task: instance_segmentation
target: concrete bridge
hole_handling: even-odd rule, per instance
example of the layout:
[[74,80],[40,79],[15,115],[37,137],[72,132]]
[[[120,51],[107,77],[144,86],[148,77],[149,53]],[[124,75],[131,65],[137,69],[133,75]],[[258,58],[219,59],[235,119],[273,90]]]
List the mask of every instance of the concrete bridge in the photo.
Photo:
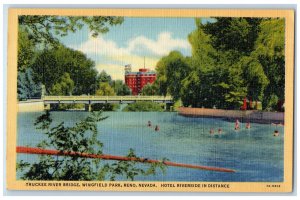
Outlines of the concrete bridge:
[[160,103],[165,103],[167,109],[167,106],[173,104],[173,98],[170,96],[43,96],[42,99],[45,105],[45,109],[50,109],[50,105],[53,104],[61,104],[59,103],[69,104],[80,103],[85,104],[85,110],[87,111],[91,111],[91,105],[97,103],[104,103],[102,104],[110,103],[127,104],[134,103],[140,101],[148,101]]

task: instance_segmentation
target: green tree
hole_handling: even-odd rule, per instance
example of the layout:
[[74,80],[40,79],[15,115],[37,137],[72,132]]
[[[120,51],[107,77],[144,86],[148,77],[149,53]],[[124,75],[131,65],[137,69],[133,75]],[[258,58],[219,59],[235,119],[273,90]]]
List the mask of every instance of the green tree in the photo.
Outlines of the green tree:
[[157,64],[156,68],[158,72],[157,77],[157,83],[155,83],[161,86],[159,87],[163,87],[160,92],[164,95],[168,93],[172,95],[175,100],[177,100],[180,98],[180,94],[181,82],[187,75],[189,71],[189,67],[188,65],[185,57],[183,57],[181,53],[177,51],[171,51],[168,56],[163,57]]
[[161,68],[158,68],[158,78],[159,86],[163,85],[163,91],[172,91],[168,85],[176,80],[175,87],[180,85],[180,97],[184,106],[203,107],[214,107],[231,109],[235,109],[239,108],[242,100],[245,96],[251,97],[255,100],[263,101],[264,108],[270,108],[274,109],[278,103],[284,101],[284,40],[284,19],[255,18],[222,18],[217,18],[211,23],[202,24],[200,19],[196,19],[196,30],[191,33],[188,38],[192,48],[192,56],[185,59],[189,69],[187,75],[182,79],[178,78],[179,76],[174,69],[168,75],[168,65],[164,62],[159,62]]
[[31,68],[27,68],[24,72],[19,71],[18,76],[17,86],[18,98],[19,100],[36,98],[40,98],[41,97],[42,89],[42,85],[34,82],[32,76],[32,70]]
[[116,94],[116,95],[120,96],[124,96],[132,94],[131,93],[131,91],[129,87],[125,84],[124,84],[122,80],[115,80],[113,81],[112,82],[112,83],[114,90]]
[[261,22],[259,35],[257,40],[255,44],[256,49],[253,51],[253,55],[259,62],[262,66],[265,73],[269,81],[269,83],[264,92],[263,107],[264,109],[271,108],[277,110],[277,102],[273,99],[283,102],[285,97],[285,23],[283,18],[279,18],[277,19],[266,19]]
[[189,34],[188,38],[190,45],[191,43],[192,51],[192,56],[189,60],[189,64],[193,69],[194,70],[200,69],[204,71],[210,70],[213,66],[215,66],[216,62],[215,58],[217,58],[217,52],[214,48],[211,43],[211,35],[205,33],[203,29],[203,26],[201,22],[201,19],[195,19],[195,23],[197,28],[196,30]]
[[50,95],[56,95],[67,96],[72,95],[72,93],[74,89],[74,82],[70,77],[69,73],[64,73],[62,77],[53,85],[52,86],[50,90]]
[[[41,82],[44,84],[47,92],[52,88],[52,83],[55,83],[63,74],[65,72],[69,73],[71,78],[75,82],[74,95],[89,94],[94,94],[98,84],[96,78],[97,72],[94,68],[94,62],[86,58],[85,55],[80,52],[71,50],[66,48],[60,43],[59,38],[67,35],[71,32],[75,32],[86,26],[92,34],[93,37],[97,37],[99,34],[108,32],[110,26],[119,25],[124,21],[123,17],[101,16],[57,16],[35,15],[20,15],[18,19],[19,25],[18,50],[18,71],[23,71],[32,66],[34,81],[39,84]],[[21,85],[24,83],[19,83],[17,84]]]
[[[116,95],[114,89],[110,85],[108,82],[100,82],[99,84],[99,88],[97,90],[95,95],[102,96],[114,96]],[[106,111],[113,111],[119,108],[119,104],[115,104],[107,103],[106,104],[100,103],[95,103],[97,104],[92,104],[92,110],[97,111],[101,110]]]
[[43,50],[37,57],[35,61],[32,65],[34,81],[36,82],[40,82],[45,85],[48,94],[53,85],[59,81],[61,77],[64,73],[69,73],[70,77],[74,82],[74,86],[73,95],[94,94],[97,88],[98,83],[97,78],[98,71],[95,68],[95,63],[91,60],[86,57],[86,55],[79,51],[76,51],[61,45],[57,48],[47,49]]
[[99,89],[96,91],[96,95],[103,96],[114,96],[116,95],[114,89],[110,86],[108,82],[100,82],[100,84]]
[[143,88],[141,92],[141,94],[145,96],[158,95],[158,88],[157,84],[153,84],[150,83],[146,84]]
[[22,99],[39,98],[41,97],[41,83],[39,82],[34,81],[33,76],[33,70],[31,69],[31,65],[32,65],[37,55],[36,51],[37,51],[33,40],[29,37],[28,33],[20,28],[18,34],[18,64],[17,62],[18,70],[18,76],[17,83],[18,91],[17,89],[18,95],[18,99]]
[[217,17],[213,23],[208,23],[202,26],[205,33],[211,35],[212,44],[214,48],[223,51],[230,51],[238,57],[244,55],[249,55],[254,49],[256,39],[257,39],[260,28],[259,24],[260,24],[262,18],[251,18],[229,17]]
[[166,96],[167,94],[168,85],[167,81],[166,70],[166,66],[164,62],[160,59],[157,64],[155,70],[156,68],[157,76],[157,77],[155,81],[155,84],[159,86],[158,89],[159,96],[160,95]]
[[263,68],[261,64],[258,60],[256,60],[251,57],[245,57],[240,60],[239,64],[241,64],[243,73],[243,78],[244,78],[247,89],[247,95],[253,98],[253,100],[257,100],[262,101],[264,96],[265,89],[269,83],[269,81],[267,77],[264,72]]
[[[31,164],[22,160],[17,165],[17,170],[22,172],[22,180],[53,180],[76,181],[109,180],[113,181],[120,178],[124,178],[130,180],[134,180],[135,177],[139,175],[151,175],[157,173],[157,169],[165,170],[164,159],[159,163],[152,164],[144,163],[144,167],[139,167],[136,161],[105,162],[98,158],[93,159],[81,157],[80,154],[102,154],[103,143],[99,139],[99,132],[97,126],[98,123],[107,118],[102,116],[100,112],[93,112],[86,118],[78,122],[73,126],[65,126],[64,122],[62,122],[57,125],[53,125],[49,111],[37,118],[35,124],[37,129],[41,130],[47,137],[47,139],[41,142],[37,147],[55,149],[61,152],[77,152],[72,156],[62,156],[40,155],[37,161]],[[135,155],[134,150],[130,149],[127,157],[132,158],[140,159]]]
[[98,82],[102,83],[100,82],[105,82],[109,83],[110,86],[112,86],[113,82],[111,76],[107,73],[105,72],[107,71],[102,70],[99,75],[98,78]]
[[37,53],[35,52],[37,51],[35,45],[34,40],[31,38],[30,38],[28,33],[20,28],[19,27],[18,38],[18,60],[17,64],[18,68],[18,71],[23,72],[27,69],[31,67],[32,63],[33,63]]
[[181,95],[181,99],[184,106],[201,107],[209,107],[213,106],[214,102],[210,96],[215,93],[212,90],[213,81],[210,74],[214,74],[213,69],[215,66],[215,62],[214,58],[217,53],[213,47],[211,43],[211,36],[205,33],[200,19],[196,19],[195,21],[197,29],[190,34],[189,33],[188,39],[191,45],[192,49],[192,57],[187,58],[187,62],[190,68],[188,75],[182,80],[182,86],[180,90]]

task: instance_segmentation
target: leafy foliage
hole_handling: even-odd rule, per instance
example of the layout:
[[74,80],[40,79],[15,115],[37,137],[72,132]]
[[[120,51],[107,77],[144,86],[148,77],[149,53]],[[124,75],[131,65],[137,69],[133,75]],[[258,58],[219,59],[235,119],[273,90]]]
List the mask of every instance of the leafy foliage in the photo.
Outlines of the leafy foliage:
[[31,64],[34,62],[36,54],[36,49],[35,44],[33,39],[29,37],[29,34],[21,28],[19,28],[18,37],[18,62],[17,67],[18,65],[18,71],[23,72],[27,69],[30,68]]
[[[56,83],[62,85],[62,76],[64,76],[67,72],[74,83],[74,89],[72,92],[73,95],[94,94],[96,90],[98,84],[97,79],[97,72],[95,68],[95,63],[91,60],[86,57],[82,52],[70,49],[63,46],[59,46],[58,48],[52,49],[46,49],[40,53],[37,57],[35,61],[32,65],[34,81],[39,82],[45,85],[47,93],[51,93],[51,89],[53,88]],[[63,80],[67,80],[70,82],[68,78],[64,77]],[[57,95],[55,94],[53,90],[51,95]]]
[[158,92],[158,85],[156,84],[151,84],[149,83],[145,85],[141,91],[141,94],[145,96],[158,95],[159,95]]
[[276,100],[283,102],[284,96],[284,79],[285,75],[284,70],[284,19],[252,18],[225,18],[219,17],[210,23],[202,24],[200,19],[196,19],[196,29],[189,35],[188,39],[192,48],[192,56],[185,58],[181,56],[179,52],[171,52],[168,56],[161,58],[157,65],[157,79],[156,83],[159,87],[158,91],[162,94],[166,95],[168,93],[176,99],[181,99],[184,106],[201,107],[213,107],[229,109],[238,109],[243,98],[247,96],[259,101],[263,101],[264,109],[275,108]]
[[[19,23],[18,48],[18,72],[22,72],[31,67],[33,71],[33,80],[38,84],[42,83],[45,87],[47,93],[56,94],[61,93],[61,86],[68,83],[58,83],[62,76],[66,73],[70,74],[70,79],[75,83],[73,95],[94,94],[97,88],[98,82],[97,77],[98,73],[94,67],[94,62],[87,58],[83,53],[66,48],[60,42],[58,38],[75,32],[86,26],[89,30],[94,38],[100,34],[109,31],[109,26],[120,25],[123,21],[123,17],[101,16],[57,16],[35,15],[20,15],[18,19]],[[18,81],[18,83],[20,86],[27,83]]]
[[131,93],[131,91],[129,87],[125,84],[124,84],[122,80],[115,80],[113,81],[112,82],[112,83],[114,90],[116,94],[116,95],[120,96],[124,96],[132,94]]
[[173,96],[175,100],[179,99],[180,90],[181,86],[181,82],[187,75],[189,69],[189,65],[187,64],[186,60],[182,55],[180,52],[176,51],[171,51],[168,56],[163,57],[157,64],[156,68],[158,72],[158,75],[157,84],[163,87],[160,92],[164,95],[168,93],[172,95]]
[[237,52],[241,55],[251,53],[254,49],[254,45],[259,33],[259,25],[262,18],[244,18],[222,17],[217,17],[215,22],[211,23],[206,23],[208,24],[202,26],[205,33],[211,35],[211,41],[214,48],[223,51],[233,51]]
[[101,96],[115,96],[115,93],[114,89],[110,86],[108,82],[100,82],[100,84],[99,89],[96,91],[96,95]]
[[53,85],[52,86],[50,90],[50,95],[67,95],[67,96],[72,94],[74,87],[74,82],[70,77],[69,73],[64,73],[62,77]]
[[123,110],[123,111],[132,112],[141,111],[139,112],[144,112],[159,111],[163,111],[162,105],[154,102],[140,101],[141,102],[136,102],[132,104],[127,105]]
[[269,83],[266,88],[264,92],[263,107],[267,109],[273,109],[278,110],[277,103],[274,99],[278,99],[278,101],[283,101],[285,96],[285,41],[284,37],[285,23],[284,19],[277,19],[267,20],[267,19],[262,21],[260,25],[261,30],[258,38],[256,42],[256,48],[253,55],[259,62],[262,66],[266,76],[268,77]]
[[27,99],[38,98],[41,96],[42,90],[42,85],[37,83],[33,81],[32,74],[32,70],[31,68],[27,68],[24,72],[19,72],[18,75],[17,85],[18,97],[19,100]]
[[89,29],[93,37],[97,37],[101,33],[105,33],[109,31],[109,26],[117,25],[123,23],[123,17],[101,16],[58,16],[36,15],[20,15],[18,21],[19,21],[19,25],[23,28],[30,34],[30,38],[36,43],[40,43],[55,45],[60,43],[56,37],[57,36],[62,37],[66,35],[71,32],[75,32],[81,29],[86,25]]
[[110,75],[105,72],[107,71],[102,70],[99,75],[98,77],[98,81],[99,83],[104,82],[105,84],[105,82],[109,84],[111,87],[112,83],[112,79]]
[[[148,168],[143,167],[139,168],[136,161],[122,161],[111,163],[103,163],[101,159],[93,159],[80,157],[80,153],[98,154],[102,154],[103,143],[98,138],[98,132],[97,123],[107,118],[102,116],[100,112],[92,112],[90,116],[79,122],[78,122],[72,127],[65,126],[64,122],[62,122],[57,125],[53,126],[50,111],[37,118],[35,124],[37,129],[39,129],[48,136],[48,139],[41,142],[37,147],[55,149],[61,152],[75,152],[79,153],[72,156],[63,156],[39,155],[39,161],[32,164],[22,161],[17,164],[17,169],[23,172],[22,179],[27,180],[93,180],[115,180],[121,177],[132,180],[139,175],[148,175],[156,173],[156,168],[161,168],[164,172],[165,168],[163,162],[154,164],[144,163]],[[131,148],[127,157],[139,159]]]

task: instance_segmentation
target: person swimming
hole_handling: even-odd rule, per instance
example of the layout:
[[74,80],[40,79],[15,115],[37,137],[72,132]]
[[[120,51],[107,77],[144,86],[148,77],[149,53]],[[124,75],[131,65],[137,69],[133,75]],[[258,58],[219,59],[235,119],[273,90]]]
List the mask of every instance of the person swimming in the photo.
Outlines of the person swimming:
[[237,130],[241,129],[240,128],[240,123],[238,119],[236,119],[235,125],[234,129]]
[[150,127],[152,126],[151,121],[148,121],[148,122],[147,126]]
[[220,134],[222,134],[222,129],[220,127],[218,130],[219,135]]
[[278,135],[279,137],[279,131],[277,130],[275,130],[273,134],[273,136],[277,137]]
[[209,132],[210,134],[214,134],[214,129],[212,127]]
[[245,129],[246,127],[246,129],[250,129],[251,127],[250,122],[247,122]]
[[155,130],[155,131],[159,131],[160,129],[158,125],[156,125]]

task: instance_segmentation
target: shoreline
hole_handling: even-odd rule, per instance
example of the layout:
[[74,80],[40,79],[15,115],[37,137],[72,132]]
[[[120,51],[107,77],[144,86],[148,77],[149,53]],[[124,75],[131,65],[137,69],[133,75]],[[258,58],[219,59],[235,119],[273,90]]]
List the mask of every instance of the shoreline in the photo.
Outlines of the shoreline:
[[[220,118],[225,120],[232,121],[237,119],[241,122],[249,122],[265,124],[278,123],[284,123],[284,112],[272,112],[252,110],[240,111],[242,110],[228,110],[218,109],[198,108],[182,107],[177,108],[177,114],[185,117],[198,118],[202,117],[207,118]],[[37,100],[37,101],[18,102],[18,112],[40,112],[45,110],[43,102]],[[73,109],[69,110],[56,110],[62,112],[82,112],[80,111],[86,112],[86,111],[79,109]],[[147,111],[150,112],[166,112],[164,111]],[[132,111],[135,112],[144,112],[142,111]],[[108,111],[111,112],[119,112],[117,111]],[[126,112],[125,110],[120,112]],[[171,112],[173,111],[168,111]]]
[[180,107],[178,110],[178,114],[185,117],[192,117],[196,118],[200,117],[211,118],[221,118],[230,121],[238,119],[241,122],[249,122],[265,124],[278,123],[283,123],[284,125],[284,112],[269,112],[265,111],[249,110],[245,111],[237,110],[226,110],[218,109],[198,108],[194,108]]

